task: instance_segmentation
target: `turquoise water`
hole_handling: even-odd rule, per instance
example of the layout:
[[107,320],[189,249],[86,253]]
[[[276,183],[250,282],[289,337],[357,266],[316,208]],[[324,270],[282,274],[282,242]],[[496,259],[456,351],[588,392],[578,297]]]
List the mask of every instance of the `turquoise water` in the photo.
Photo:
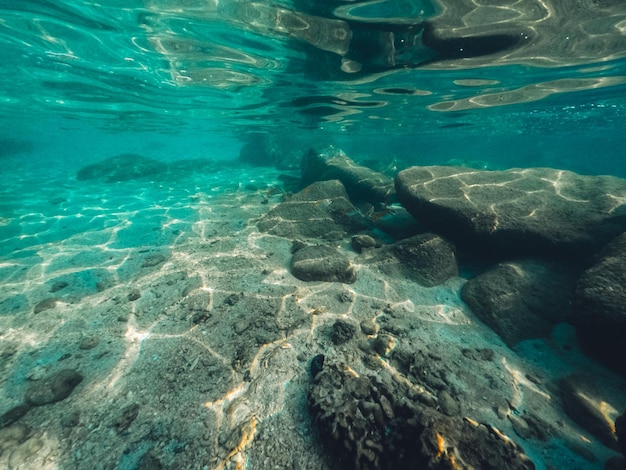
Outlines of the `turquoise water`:
[[[313,145],[334,145],[358,163],[389,175],[413,165],[453,165],[492,170],[545,167],[626,178],[623,135],[626,128],[626,7],[620,1],[502,0],[363,1],[111,0],[0,0],[0,313],[2,413],[22,403],[25,389],[68,363],[85,377],[71,400],[32,409],[22,420],[29,428],[29,436],[0,455],[0,464],[16,468],[252,468],[270,468],[268,459],[278,458],[277,468],[331,468],[305,412],[306,362],[318,353],[341,354],[321,339],[333,313],[344,318],[393,305],[409,305],[431,329],[428,334],[459,347],[492,345],[503,358],[495,367],[513,391],[503,404],[529,383],[518,370],[529,365],[548,381],[569,373],[596,371],[612,399],[623,380],[571,352],[567,328],[554,334],[553,343],[526,342],[513,353],[487,328],[460,333],[453,328],[473,323],[458,295],[466,274],[432,290],[394,282],[363,267],[362,283],[353,287],[296,282],[289,275],[291,240],[270,238],[256,229],[256,221],[296,189],[301,156]],[[567,430],[550,442],[528,440],[522,446],[538,468],[599,468],[613,453],[560,418],[551,407],[545,416]],[[158,173],[115,179],[81,179],[79,172],[88,165],[129,153],[164,165]],[[138,401],[141,412],[129,431],[109,422],[126,406]],[[216,318],[242,295],[246,303],[222,324]],[[259,325],[264,310],[276,311],[278,327]],[[624,410],[607,398],[611,420]],[[74,427],[62,423],[77,410],[82,417]],[[339,303],[338,295],[349,296],[358,308]],[[477,401],[489,386],[467,391]],[[93,350],[82,345],[85,338],[101,341]],[[291,436],[292,444],[278,445],[275,436]],[[129,302],[135,291],[142,293],[138,303]],[[147,458],[153,454],[162,467]]]

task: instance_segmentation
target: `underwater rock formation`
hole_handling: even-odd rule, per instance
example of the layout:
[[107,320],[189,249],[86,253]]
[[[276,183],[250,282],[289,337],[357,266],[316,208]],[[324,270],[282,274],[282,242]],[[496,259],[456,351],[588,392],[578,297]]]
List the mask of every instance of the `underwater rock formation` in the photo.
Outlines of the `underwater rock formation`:
[[521,340],[549,336],[553,326],[557,323],[564,321],[569,311],[570,302],[573,295],[575,279],[570,272],[560,265],[547,261],[533,259],[500,263],[468,281],[461,290],[461,297],[478,317],[496,332],[509,346],[513,346]]
[[410,168],[400,172],[395,179],[398,199],[417,220],[424,223],[433,231],[449,238],[456,244],[487,256],[503,256],[510,257],[519,255],[584,259],[601,249],[611,239],[626,230],[626,197],[626,180],[609,176],[582,176],[569,171],[544,168],[514,169],[503,171],[484,171],[458,167],[431,166]]
[[77,173],[77,178],[79,181],[96,179],[102,179],[108,183],[133,180],[150,176],[165,172],[168,169],[166,164],[157,160],[135,154],[122,154],[107,158],[100,162],[87,165],[80,169]]
[[461,418],[450,418],[429,405],[404,383],[394,381],[390,376],[360,376],[344,365],[325,364],[322,370],[316,373],[308,397],[309,409],[321,437],[339,468],[361,470],[375,470],[404,468],[435,469],[460,469],[481,468],[527,470],[536,468],[517,444],[492,426]]
[[314,238],[330,240],[342,239],[347,234],[353,234],[367,226],[366,220],[351,203],[344,187],[339,180],[331,180],[312,184],[271,210],[258,221],[257,226],[260,231],[274,235],[289,238]]
[[626,232],[612,241],[603,251],[594,265],[585,271],[577,283],[573,311],[570,321],[576,326],[580,342],[586,351],[591,355],[601,360],[622,373],[626,373],[626,365],[623,358],[626,357],[626,300]]
[[431,287],[441,284],[450,278],[458,275],[458,267],[453,245],[448,242],[438,235],[426,232],[374,250],[367,250],[360,261],[367,264],[376,266],[380,271],[389,276],[399,278],[407,278],[427,287]]
[[317,181],[336,179],[342,182],[352,201],[359,202],[368,202],[374,204],[386,201],[395,194],[393,179],[364,166],[359,165],[352,160],[342,151],[331,146],[321,148],[313,148],[302,157],[301,171],[303,184],[307,185]]

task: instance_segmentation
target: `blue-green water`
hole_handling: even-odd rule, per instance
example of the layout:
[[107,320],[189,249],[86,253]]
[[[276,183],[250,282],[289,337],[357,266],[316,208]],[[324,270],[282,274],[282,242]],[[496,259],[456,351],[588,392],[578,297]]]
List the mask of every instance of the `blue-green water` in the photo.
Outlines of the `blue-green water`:
[[[0,414],[22,403],[25,388],[65,366],[77,369],[86,377],[70,400],[33,409],[21,420],[30,430],[21,443],[2,441],[0,463],[15,468],[158,468],[144,456],[151,454],[166,468],[269,468],[268,458],[278,458],[278,468],[331,468],[305,413],[306,361],[321,351],[331,357],[346,353],[323,339],[334,318],[377,318],[385,305],[406,306],[429,326],[428,336],[458,347],[493,347],[501,359],[494,367],[508,394],[476,386],[465,400],[495,400],[539,415],[564,431],[551,441],[526,440],[522,446],[538,468],[598,469],[613,453],[558,414],[522,371],[554,381],[569,373],[594,372],[605,386],[610,419],[623,412],[613,392],[623,380],[571,351],[570,330],[563,326],[549,341],[528,341],[512,352],[489,329],[465,329],[467,309],[459,298],[463,276],[433,289],[396,284],[365,268],[355,288],[322,283],[311,286],[293,279],[288,272],[291,240],[277,240],[259,232],[254,223],[294,188],[284,183],[298,178],[301,155],[314,145],[335,145],[357,162],[390,175],[412,165],[455,165],[494,170],[545,167],[626,178],[624,135],[626,127],[626,6],[619,0],[431,0],[373,1],[103,0],[0,0],[0,371]],[[124,153],[139,155],[168,165],[164,174],[120,181],[78,179],[81,168]],[[110,418],[131,403],[140,403],[140,414],[130,431],[117,431]],[[277,311],[277,331],[258,325],[266,309]],[[467,418],[498,420],[492,406]],[[246,145],[258,156],[257,166],[239,158]],[[80,410],[79,425],[65,425],[66,415]],[[95,337],[101,341],[93,350],[78,344]],[[204,310],[211,319],[205,328],[195,320]],[[337,303],[338,293],[351,298],[354,306]],[[236,319],[215,320],[233,307]],[[142,294],[137,303],[128,302],[136,290]],[[248,302],[237,311],[238,294]],[[517,439],[505,419],[505,432]]]

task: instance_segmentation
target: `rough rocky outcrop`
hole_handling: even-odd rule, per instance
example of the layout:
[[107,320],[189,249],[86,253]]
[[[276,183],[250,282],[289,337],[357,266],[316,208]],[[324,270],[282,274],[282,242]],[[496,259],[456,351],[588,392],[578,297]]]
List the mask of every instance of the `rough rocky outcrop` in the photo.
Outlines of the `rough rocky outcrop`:
[[540,337],[547,337],[556,323],[564,321],[568,313],[574,289],[575,276],[565,268],[555,263],[534,259],[501,263],[468,281],[461,290],[461,297],[478,317],[495,331],[509,346],[513,346],[521,340]]
[[322,370],[316,373],[308,398],[310,412],[320,432],[320,436],[332,454],[332,459],[341,469],[374,470],[408,468],[431,469],[458,469],[481,468],[529,470],[536,468],[516,443],[491,426],[460,418],[451,418],[424,403],[406,386],[387,376],[387,380],[372,376],[356,375],[345,366],[325,363]]
[[587,352],[620,371],[626,374],[626,364],[623,359],[626,355],[626,286],[626,232],[613,240],[600,255],[597,263],[583,273],[577,284],[575,293],[573,313],[570,320],[576,326],[579,339]]
[[303,185],[318,181],[336,179],[342,182],[353,201],[365,201],[373,204],[387,201],[395,192],[393,179],[364,166],[359,165],[352,160],[342,151],[331,146],[322,148],[313,148],[303,156],[301,168]]
[[290,238],[320,238],[328,240],[338,240],[349,234],[355,233],[367,226],[365,219],[351,203],[343,185],[337,180],[330,180],[311,184],[271,210],[258,221],[257,225],[260,231],[279,236]]
[[427,225],[431,230],[448,237],[456,244],[486,255],[512,256],[516,255],[582,258],[598,251],[612,238],[626,230],[626,180],[608,176],[583,176],[567,171],[544,168],[514,169],[503,171],[487,171],[458,167],[431,166],[410,168],[400,172],[395,180],[398,199],[417,220]]
[[356,271],[347,258],[334,248],[327,246],[316,245],[314,246],[306,246],[296,251],[293,255],[291,263],[291,271],[294,276],[303,281],[317,281],[334,282],[353,283],[356,279]]
[[414,236],[389,245],[384,246],[380,249],[368,250],[362,256],[360,262],[371,265],[375,265],[380,271],[389,276],[399,278],[407,278],[427,287],[431,287],[442,283],[450,278],[458,275],[458,268],[456,260],[454,247],[448,242],[439,236],[431,233],[427,233]]
[[121,154],[105,159],[98,163],[87,165],[79,170],[77,174],[77,179],[81,181],[83,180],[102,179],[107,182],[119,182],[137,179],[155,175],[166,172],[168,168],[166,164],[157,160],[135,154]]

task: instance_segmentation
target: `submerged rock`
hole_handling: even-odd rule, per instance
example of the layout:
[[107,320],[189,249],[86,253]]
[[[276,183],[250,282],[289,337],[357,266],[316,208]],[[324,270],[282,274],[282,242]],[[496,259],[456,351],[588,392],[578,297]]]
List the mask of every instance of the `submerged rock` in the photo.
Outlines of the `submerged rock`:
[[396,188],[399,200],[415,218],[436,232],[448,237],[458,245],[488,255],[511,256],[515,255],[584,258],[601,249],[610,239],[626,230],[626,202],[626,180],[609,176],[582,176],[572,172],[545,168],[513,169],[502,171],[487,171],[458,167],[432,166],[410,168],[399,173],[396,179]]
[[106,159],[100,162],[88,165],[80,169],[77,174],[78,181],[97,179],[102,179],[108,183],[132,180],[154,175],[165,172],[168,168],[166,164],[157,160],[135,154],[120,154]]
[[279,236],[290,238],[321,238],[329,240],[336,240],[363,229],[367,226],[366,220],[351,203],[343,185],[337,180],[331,180],[312,184],[271,210],[258,221],[257,225],[260,231]]
[[614,430],[613,420],[606,413],[607,406],[604,398],[595,387],[591,377],[584,377],[573,375],[564,379],[560,382],[561,390],[561,397],[564,410],[569,417],[580,426],[600,440],[605,445],[619,452],[620,448],[617,436]]
[[399,278],[407,278],[427,287],[438,285],[453,277],[459,275],[454,246],[436,234],[429,233],[414,236],[366,253],[362,257],[360,261],[369,265],[375,265],[380,271],[389,276]]
[[294,276],[303,281],[318,281],[352,283],[356,281],[356,271],[347,258],[339,253],[336,249],[326,246],[307,246],[295,252],[292,258],[291,265],[291,271]]
[[558,264],[540,260],[533,259],[501,263],[468,281],[461,290],[461,298],[481,320],[495,331],[509,346],[513,346],[521,340],[540,337],[547,337],[555,324],[564,321],[569,312],[571,299],[573,295],[575,278],[571,273]]
[[585,271],[578,281],[574,300],[573,313],[570,320],[576,327],[579,340],[586,351],[593,356],[605,362],[616,370],[626,374],[626,364],[623,359],[626,355],[626,286],[626,232],[611,242],[601,254],[595,265]]
[[342,151],[331,146],[323,148],[312,148],[302,159],[302,180],[304,184],[310,184],[316,181],[320,181],[336,179],[342,182],[353,201],[364,201],[372,203],[385,202],[395,194],[393,179],[364,166],[359,165],[352,160]]

